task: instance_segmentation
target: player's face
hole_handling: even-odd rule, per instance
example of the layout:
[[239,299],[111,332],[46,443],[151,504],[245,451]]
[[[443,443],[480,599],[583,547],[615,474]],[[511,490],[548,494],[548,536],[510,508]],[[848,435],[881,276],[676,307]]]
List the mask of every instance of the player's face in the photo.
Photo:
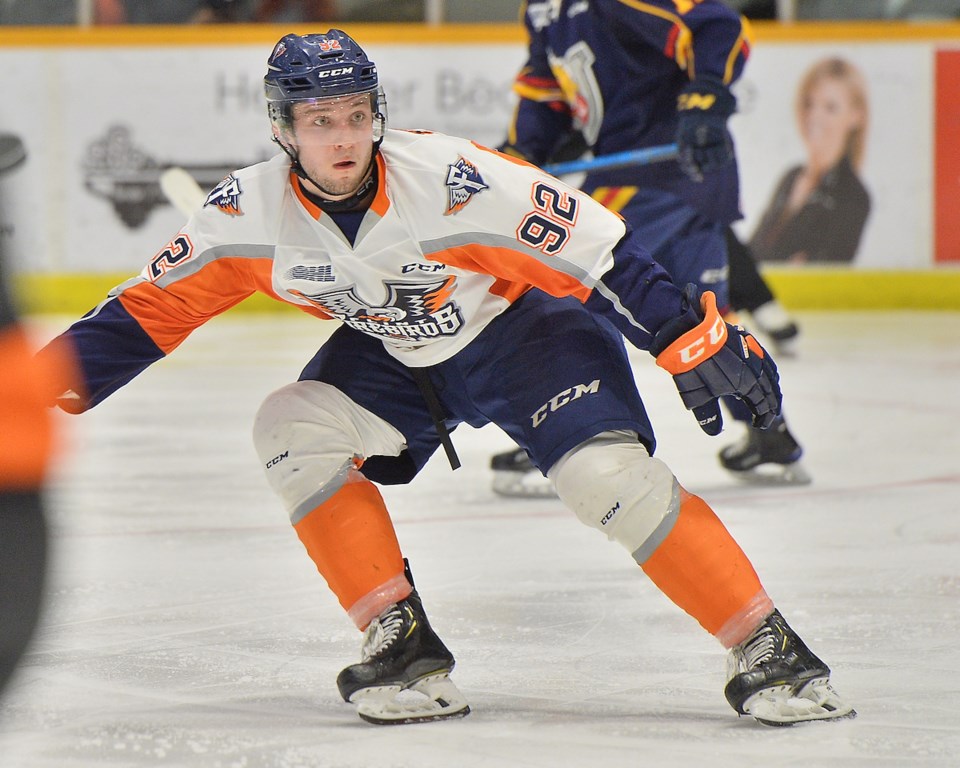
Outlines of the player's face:
[[368,174],[373,151],[374,120],[371,94],[359,94],[346,97],[317,100],[293,105],[293,135],[300,162],[309,177],[323,188],[315,191],[325,197],[335,199],[347,198],[359,188]]
[[812,161],[831,167],[839,161],[846,151],[851,132],[862,124],[861,110],[855,105],[848,85],[837,78],[828,77],[819,80],[811,89],[803,103],[801,118],[801,132]]

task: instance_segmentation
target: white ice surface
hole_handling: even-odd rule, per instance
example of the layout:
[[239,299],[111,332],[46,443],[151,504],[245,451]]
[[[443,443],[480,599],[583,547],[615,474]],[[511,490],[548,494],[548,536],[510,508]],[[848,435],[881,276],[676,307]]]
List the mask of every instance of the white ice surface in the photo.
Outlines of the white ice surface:
[[[320,322],[288,316],[226,316],[198,331],[179,350],[82,418],[62,417],[70,445],[50,490],[52,549],[45,619],[0,709],[0,768],[348,768],[557,768],[561,766],[880,766],[959,766],[960,747],[960,313],[805,313],[799,358],[780,360],[788,419],[805,446],[814,485],[789,489],[745,487],[727,477],[715,462],[715,451],[741,434],[735,424],[716,440],[702,436],[664,373],[636,353],[636,373],[660,440],[659,452],[688,488],[708,498],[749,555],[781,610],[810,646],[832,666],[835,686],[860,711],[857,720],[772,729],[735,715],[723,699],[724,653],[717,643],[655,589],[622,549],[579,523],[555,501],[506,501],[491,494],[488,458],[510,443],[496,428],[458,429],[453,437],[465,466],[452,475],[439,453],[412,486],[384,490],[433,623],[459,660],[454,678],[474,709],[465,720],[403,727],[367,726],[338,697],[334,681],[339,668],[357,659],[360,639],[304,553],[264,480],[249,439],[251,418],[263,395],[294,378],[326,331]],[[47,337],[67,324],[57,319],[37,329]]]

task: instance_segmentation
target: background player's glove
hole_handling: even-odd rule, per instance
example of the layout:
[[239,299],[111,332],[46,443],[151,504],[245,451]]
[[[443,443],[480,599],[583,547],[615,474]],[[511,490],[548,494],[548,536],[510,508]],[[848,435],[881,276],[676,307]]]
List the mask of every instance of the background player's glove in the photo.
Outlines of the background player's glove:
[[782,398],[776,365],[754,337],[741,327],[725,323],[717,309],[715,295],[707,290],[702,296],[692,283],[683,292],[690,311],[665,325],[656,335],[650,348],[658,365],[672,374],[685,407],[692,410],[702,430],[710,435],[719,434],[723,426],[718,397],[732,395],[745,402],[753,415],[753,426],[763,429],[771,426],[780,411]]
[[728,88],[717,79],[706,77],[694,79],[680,94],[677,103],[679,120],[676,141],[678,148],[678,161],[683,171],[694,180],[701,181],[705,173],[717,170],[734,160],[733,142],[727,126],[728,117],[735,111],[736,100]]

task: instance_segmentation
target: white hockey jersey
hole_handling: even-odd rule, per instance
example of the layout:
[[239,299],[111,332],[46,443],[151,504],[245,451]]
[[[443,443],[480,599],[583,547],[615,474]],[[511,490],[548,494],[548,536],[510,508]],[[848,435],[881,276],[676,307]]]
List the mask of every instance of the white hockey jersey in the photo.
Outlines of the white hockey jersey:
[[120,287],[118,298],[166,352],[198,323],[259,290],[382,339],[389,353],[410,366],[427,366],[448,358],[464,347],[531,285],[555,295],[587,296],[599,276],[611,266],[611,251],[626,231],[621,220],[588,197],[538,170],[471,142],[434,133],[389,130],[378,155],[380,188],[351,245],[334,221],[303,195],[284,154],[236,172],[218,186],[201,209],[135,280]]
[[94,405],[179,345],[198,326],[258,291],[319,317],[336,319],[381,340],[391,355],[412,368],[433,365],[459,353],[493,319],[534,286],[554,296],[573,296],[613,321],[634,344],[645,349],[657,328],[683,311],[681,293],[628,232],[623,220],[583,193],[528,164],[463,139],[427,132],[389,130],[377,156],[378,191],[351,244],[333,219],[306,197],[286,155],[232,173],[208,197],[204,205],[136,277],[115,288],[106,301],[63,333],[80,359],[82,380],[69,382],[71,389],[83,393],[79,409]]

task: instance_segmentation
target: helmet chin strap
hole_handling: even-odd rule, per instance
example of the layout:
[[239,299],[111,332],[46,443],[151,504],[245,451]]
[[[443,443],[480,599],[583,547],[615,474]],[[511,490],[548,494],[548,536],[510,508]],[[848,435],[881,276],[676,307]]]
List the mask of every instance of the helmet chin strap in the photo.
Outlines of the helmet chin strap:
[[[362,200],[368,196],[377,183],[376,164],[376,154],[379,147],[379,142],[375,142],[373,152],[363,180],[354,192],[347,198],[333,200],[317,195],[312,195],[320,208],[326,212],[336,212],[354,209]],[[297,153],[274,135],[273,141],[279,145],[291,160],[291,168],[298,177],[309,182],[321,191],[322,195],[333,195],[319,183],[309,176],[301,164]]]

